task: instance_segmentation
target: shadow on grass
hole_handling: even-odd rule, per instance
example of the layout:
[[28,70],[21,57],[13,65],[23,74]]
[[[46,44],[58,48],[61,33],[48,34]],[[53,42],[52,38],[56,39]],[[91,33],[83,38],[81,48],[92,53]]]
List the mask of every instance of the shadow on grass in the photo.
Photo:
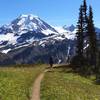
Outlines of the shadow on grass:
[[74,66],[68,65],[57,65],[59,66],[55,66],[51,68],[50,67],[46,68],[50,70],[47,72],[52,72],[53,74],[53,72],[66,73],[72,73],[82,76],[80,77],[84,77],[88,79],[89,79],[91,75],[88,73],[84,74],[83,72],[82,74],[80,70],[77,66],[75,70],[75,68],[72,67]]
[[[80,70],[78,68],[74,69],[73,66],[67,65],[57,65],[59,66],[55,66],[51,68],[52,67],[49,67],[45,68],[48,69],[49,74],[50,73],[56,73],[54,72],[63,73],[72,73],[80,76],[91,80],[93,84],[98,85],[100,85],[100,80],[96,80],[94,77],[92,80],[91,76],[91,74],[87,73],[85,74],[80,72]],[[92,75],[92,76],[96,76],[94,75]]]
[[53,74],[53,72],[66,73],[74,73],[74,72],[70,66],[68,65],[57,65],[59,66],[55,66],[51,68],[52,67],[48,67],[45,69],[48,69],[48,72],[52,72]]
[[57,69],[61,68],[70,68],[70,66],[66,64],[64,65],[60,65],[52,67]]

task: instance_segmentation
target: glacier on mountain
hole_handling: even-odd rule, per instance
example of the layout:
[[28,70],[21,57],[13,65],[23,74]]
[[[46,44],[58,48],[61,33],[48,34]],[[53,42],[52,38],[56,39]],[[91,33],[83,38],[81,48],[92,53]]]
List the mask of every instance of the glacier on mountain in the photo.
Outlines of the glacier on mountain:
[[[35,41],[41,41],[39,42],[46,40],[47,43],[50,39],[51,38],[54,40],[52,41],[59,40],[69,39],[74,40],[75,38],[75,33],[72,32],[63,28],[64,27],[54,27],[50,25],[41,19],[37,16],[35,16],[31,14],[28,15],[21,15],[10,23],[11,24],[5,25],[4,24],[1,28],[0,26],[0,48],[3,54],[4,52],[2,50],[3,49],[9,52],[11,50],[16,48],[23,47],[25,45],[29,45],[33,43]],[[40,43],[40,45],[44,46],[46,45],[42,43],[42,44]]]

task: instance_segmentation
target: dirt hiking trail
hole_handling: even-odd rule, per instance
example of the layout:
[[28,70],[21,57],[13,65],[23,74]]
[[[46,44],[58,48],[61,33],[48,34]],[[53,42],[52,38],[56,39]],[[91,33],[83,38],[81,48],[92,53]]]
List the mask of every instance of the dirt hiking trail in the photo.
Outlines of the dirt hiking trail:
[[45,72],[49,71],[47,69],[39,75],[36,79],[33,85],[32,94],[31,100],[40,100],[40,90],[41,82],[44,76]]

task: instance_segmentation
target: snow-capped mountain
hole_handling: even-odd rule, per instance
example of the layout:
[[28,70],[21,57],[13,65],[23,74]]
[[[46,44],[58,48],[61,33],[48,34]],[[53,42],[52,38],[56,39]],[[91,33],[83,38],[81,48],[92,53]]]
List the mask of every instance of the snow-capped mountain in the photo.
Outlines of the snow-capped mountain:
[[74,29],[71,33],[71,31],[66,29],[63,27],[55,27],[55,29],[61,34],[59,35],[64,35],[65,37],[66,38],[72,40],[74,40],[76,36],[75,37]]
[[29,46],[28,45],[33,43],[35,41],[43,41],[41,40],[45,38],[48,39],[49,37],[59,40],[63,40],[67,38],[68,39],[73,39],[74,41],[75,36],[76,35],[72,33],[72,32],[68,30],[68,31],[63,28],[59,27],[52,27],[52,26],[48,24],[40,18],[37,16],[35,16],[31,14],[29,15],[21,15],[10,23],[10,24],[2,26],[0,29],[0,51],[3,53],[7,53],[13,49],[25,46]]
[[37,16],[35,16],[30,14],[28,15],[22,15],[17,18],[7,25],[2,25],[4,26],[0,27],[0,59],[2,59],[2,57],[4,57],[3,59],[4,60],[0,60],[0,64],[9,64],[34,63],[42,61],[43,62],[48,62],[48,58],[50,55],[54,56],[54,61],[57,63],[66,62],[67,60],[67,58],[70,54],[70,57],[74,56],[75,52],[76,37],[75,35],[76,31],[76,27],[74,25],[68,26],[70,27],[65,26],[61,27],[54,27],[50,25]]
[[31,14],[29,15],[21,15],[10,23],[9,25],[5,25],[2,27],[1,27],[0,31],[1,29],[0,33],[2,34],[6,34],[6,32],[12,33],[12,32],[16,35],[23,35],[21,34],[25,33],[29,31],[33,31],[37,33],[39,32],[43,32],[45,35],[49,35],[53,33],[57,33],[57,31],[52,27],[37,16],[35,16]]
[[64,25],[63,28],[63,29],[68,30],[72,32],[77,28],[72,24],[73,25],[69,26]]
[[35,39],[45,37],[52,34],[56,34],[57,32],[55,29],[45,22],[38,17],[37,16],[29,15],[22,15],[20,16],[16,19],[12,21],[9,25],[5,25],[0,28],[0,38],[1,36],[0,41],[1,46],[3,44],[8,44],[6,43],[10,44],[14,44],[26,42],[31,40],[30,39],[34,38]]
[[[73,54],[74,42],[73,42],[75,38],[75,34],[69,30],[67,30],[62,27],[56,27],[56,28],[48,24],[40,18],[37,16],[31,15],[31,14],[29,15],[22,15],[17,18],[11,22],[11,23],[7,25],[2,25],[4,26],[0,27],[0,52],[4,54],[0,56],[1,60],[3,56],[4,56],[4,58],[0,63],[1,64],[18,63],[16,64],[25,63],[35,63],[39,60],[46,61],[48,57],[48,55],[55,55],[55,62],[58,62],[60,58],[60,62],[62,62],[66,60],[67,59],[67,55],[68,53]],[[67,53],[67,49],[70,47],[70,52],[68,51]]]

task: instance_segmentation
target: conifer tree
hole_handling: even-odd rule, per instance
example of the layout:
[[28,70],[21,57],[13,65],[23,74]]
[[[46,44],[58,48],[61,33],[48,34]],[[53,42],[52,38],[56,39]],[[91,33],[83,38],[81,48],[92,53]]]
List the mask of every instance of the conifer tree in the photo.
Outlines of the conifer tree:
[[76,34],[77,38],[77,54],[78,56],[82,56],[83,54],[83,37],[82,39],[83,32],[82,23],[83,17],[82,10],[82,6],[81,4],[79,11],[80,9],[78,22],[77,25],[78,23],[77,27],[78,29]]
[[[86,0],[84,0],[83,3],[82,7],[83,19],[83,32],[84,36],[83,34],[84,38],[84,47],[87,47],[88,41],[88,32],[87,34],[88,28],[87,30],[88,26],[88,22],[87,11],[87,5]],[[84,53],[84,57],[88,59],[88,54],[86,48],[83,53]]]
[[[83,38],[83,15],[82,10],[82,6],[81,4],[79,11],[80,9],[78,22],[77,25],[77,27],[78,29],[76,34],[77,38],[77,48],[76,51],[77,49],[76,53],[77,51],[77,55],[79,58],[83,58],[83,43],[84,45],[83,41],[84,43]],[[81,63],[81,62],[80,61],[80,63]]]
[[92,8],[90,5],[89,9],[89,13],[88,22],[88,33],[89,37],[88,35],[89,41],[89,49],[90,59],[90,63],[91,65],[95,65],[96,67],[96,57],[97,49],[97,45],[96,34],[93,20],[93,15]]
[[[87,29],[88,25],[87,24],[88,20],[87,15],[87,7],[86,0],[84,0],[82,5],[80,6],[80,10],[78,22],[77,24],[79,25],[77,25],[78,31],[76,34],[77,34],[77,52],[78,56],[83,56],[83,52],[85,56],[86,55],[86,51],[85,54],[83,51],[85,50],[83,50],[84,48],[87,44],[88,39],[87,38]],[[87,41],[86,42],[86,43],[83,42]]]
[[90,5],[89,10],[89,16],[87,16],[87,7],[86,0],[84,0],[82,5],[80,6],[79,13],[79,17],[77,25],[77,30],[78,28],[76,35],[77,39],[76,54],[78,55],[76,55],[80,61],[81,66],[83,61],[84,65],[85,64],[89,65],[90,62],[91,65],[95,65],[96,68],[96,59],[97,45],[95,29],[93,19],[93,15],[92,8]]

